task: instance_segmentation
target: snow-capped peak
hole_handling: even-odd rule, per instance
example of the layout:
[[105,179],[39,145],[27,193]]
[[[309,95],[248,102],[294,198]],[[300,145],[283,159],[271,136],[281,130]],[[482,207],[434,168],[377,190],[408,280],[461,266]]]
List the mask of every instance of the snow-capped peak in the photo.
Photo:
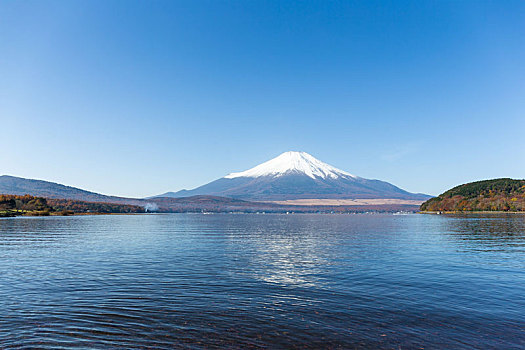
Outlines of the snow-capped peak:
[[290,172],[295,173],[302,173],[312,178],[328,178],[351,177],[356,178],[358,177],[338,169],[315,158],[309,154],[304,152],[289,151],[281,154],[279,156],[243,172],[231,173],[224,177],[230,179],[240,177],[254,177],[269,176],[278,177]]

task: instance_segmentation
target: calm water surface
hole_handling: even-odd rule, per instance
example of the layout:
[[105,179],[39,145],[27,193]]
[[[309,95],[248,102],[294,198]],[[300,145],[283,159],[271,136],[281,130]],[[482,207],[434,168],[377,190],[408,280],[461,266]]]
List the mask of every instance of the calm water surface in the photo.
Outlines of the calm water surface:
[[420,215],[211,215],[168,214],[158,215],[14,218],[0,219],[0,348],[213,348],[383,348],[387,349],[478,348],[525,349],[525,216],[452,217]]

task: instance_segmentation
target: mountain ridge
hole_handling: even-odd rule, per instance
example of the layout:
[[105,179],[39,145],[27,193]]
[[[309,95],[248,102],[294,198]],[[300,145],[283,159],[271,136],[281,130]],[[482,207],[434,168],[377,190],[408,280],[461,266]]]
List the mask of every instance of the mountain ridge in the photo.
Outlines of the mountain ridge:
[[[259,212],[274,213],[329,213],[366,212],[370,211],[381,212],[416,211],[419,206],[408,203],[336,203],[323,203],[304,205],[270,203],[243,200],[225,197],[204,195],[177,198],[167,197],[160,197],[149,199],[142,199],[108,196],[43,180],[28,179],[11,176],[0,176],[0,193],[5,197],[18,196],[14,193],[23,193],[18,197],[32,196],[41,197],[37,194],[44,194],[48,197],[43,197],[55,208],[71,211],[77,213],[83,212],[100,213],[122,213],[155,211],[169,213],[178,212],[182,213],[187,212],[193,213],[210,212],[225,213],[232,212],[255,213]],[[140,211],[129,206],[142,207]]]
[[4,194],[19,195],[23,195],[28,194],[48,198],[67,199],[71,199],[95,202],[101,202],[122,203],[131,204],[138,199],[104,195],[75,187],[44,180],[30,179],[8,175],[0,175],[0,193]]
[[385,181],[366,179],[336,168],[315,158],[304,152],[294,152],[290,151],[282,154],[270,160],[245,171],[230,173],[224,177],[191,190],[184,190],[146,198],[129,198],[105,195],[90,191],[43,180],[28,179],[7,175],[0,176],[0,193],[18,195],[23,195],[27,194],[49,198],[60,198],[94,202],[117,203],[137,205],[144,205],[148,201],[161,197],[177,198],[199,196],[209,196],[224,197],[254,202],[261,201],[271,202],[294,200],[325,199],[337,200],[342,199],[372,199],[425,200],[431,197],[424,194],[410,193]]
[[362,178],[332,166],[317,159],[305,152],[289,151],[245,171],[231,173],[221,178],[193,189],[174,192],[168,192],[161,195],[152,197],[181,197],[197,195],[214,195],[254,201],[261,200],[265,201],[303,199],[352,199],[381,198],[426,200],[432,196],[418,193],[411,193],[385,181]]

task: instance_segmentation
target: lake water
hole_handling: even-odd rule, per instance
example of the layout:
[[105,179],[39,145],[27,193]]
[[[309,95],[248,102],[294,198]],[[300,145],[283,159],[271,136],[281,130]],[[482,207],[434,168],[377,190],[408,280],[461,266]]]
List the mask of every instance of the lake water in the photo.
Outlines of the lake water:
[[463,217],[416,215],[235,215],[160,214],[154,215],[9,218],[0,220],[0,348],[195,348],[383,348],[387,349],[478,348],[525,349],[525,215]]

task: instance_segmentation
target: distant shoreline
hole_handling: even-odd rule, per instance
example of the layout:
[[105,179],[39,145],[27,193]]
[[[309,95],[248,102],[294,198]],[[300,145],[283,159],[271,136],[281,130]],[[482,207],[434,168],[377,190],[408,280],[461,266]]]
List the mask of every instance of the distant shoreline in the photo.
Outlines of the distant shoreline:
[[415,205],[420,206],[425,200],[411,200],[407,199],[385,198],[378,199],[374,198],[366,199],[326,199],[320,198],[318,199],[301,199],[285,200],[263,201],[256,201],[262,203],[270,203],[282,205],[297,206],[353,206],[376,205]]
[[240,212],[236,211],[232,212],[195,212],[190,211],[186,212],[162,212],[140,213],[77,213],[69,215],[52,214],[50,215],[32,215],[28,214],[24,215],[18,215],[6,216],[0,215],[0,219],[13,218],[34,218],[38,217],[42,218],[47,217],[62,217],[85,216],[101,216],[108,215],[112,216],[127,215],[168,215],[175,214],[198,215],[273,215],[382,215],[417,214],[417,212],[410,211],[388,212],[378,212],[374,211],[366,212],[287,212]]
[[7,213],[0,210],[0,218],[26,217],[55,217],[78,216],[84,216],[91,215],[95,216],[104,215],[126,215],[130,214],[134,215],[147,214],[152,214],[150,213],[114,213],[92,212],[81,212],[69,214],[62,214],[59,212],[53,212],[48,214],[34,213],[29,212],[23,213]]
[[422,214],[438,215],[457,214],[470,214],[468,215],[475,214],[525,214],[525,211],[420,211],[417,213]]

